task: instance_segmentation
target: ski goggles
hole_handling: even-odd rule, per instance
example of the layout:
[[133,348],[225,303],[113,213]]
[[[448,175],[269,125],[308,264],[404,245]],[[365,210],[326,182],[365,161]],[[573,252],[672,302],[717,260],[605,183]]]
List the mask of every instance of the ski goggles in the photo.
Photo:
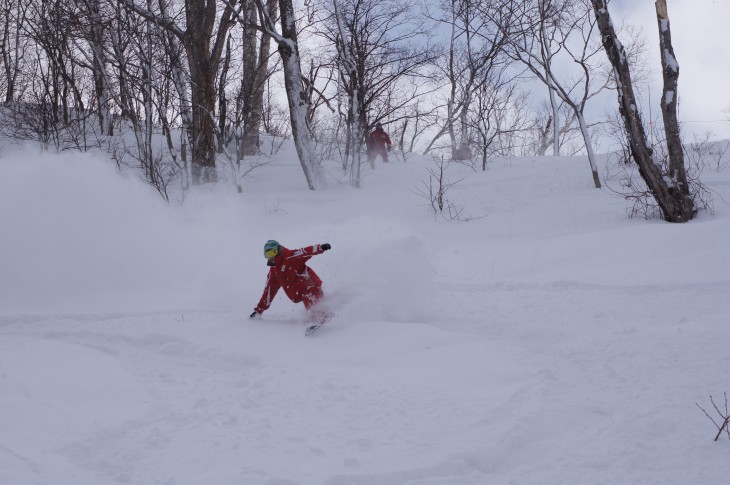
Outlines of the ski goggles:
[[264,255],[266,259],[270,259],[278,255],[279,251],[280,250],[276,247],[265,251],[264,254]]

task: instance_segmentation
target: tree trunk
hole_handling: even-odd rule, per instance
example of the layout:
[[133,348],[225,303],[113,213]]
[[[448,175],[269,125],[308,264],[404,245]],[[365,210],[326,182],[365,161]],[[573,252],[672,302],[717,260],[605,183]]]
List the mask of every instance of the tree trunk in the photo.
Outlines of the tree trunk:
[[[546,18],[541,14],[540,25],[540,41],[546,54],[545,57],[545,65],[546,67],[545,78],[548,82],[547,84],[553,119],[553,156],[560,156],[560,120],[559,105],[557,101],[556,90],[552,76],[552,53],[549,39],[546,32],[545,25]],[[544,12],[545,8],[542,0],[539,8],[540,12]]]
[[471,86],[470,85],[465,89],[460,118],[460,133],[461,137],[458,149],[462,150],[469,145],[469,129],[468,116],[470,107],[472,100]]
[[215,95],[216,93],[214,79],[211,75],[212,67],[208,56],[209,48],[208,43],[199,38],[200,42],[191,42],[187,49],[188,59],[190,70],[192,110],[192,125],[193,137],[191,149],[193,184],[200,184],[217,181],[217,175],[215,169],[216,151],[214,121]]
[[632,84],[627,55],[623,46],[617,36],[607,6],[607,0],[591,0],[595,13],[598,27],[601,33],[603,46],[614,69],[617,85],[619,109],[624,122],[632,155],[638,166],[640,174],[653,194],[662,212],[664,219],[670,222],[685,222],[691,220],[695,214],[694,205],[690,197],[679,190],[677,183],[664,176],[659,165],[655,163],[652,157],[652,151],[647,142],[646,132],[642,123]]
[[1,13],[5,17],[2,21],[2,29],[0,43],[0,49],[6,80],[6,90],[4,96],[4,104],[9,107],[15,99],[16,83],[21,70],[21,60],[25,53],[25,48],[26,42],[23,38],[23,30],[27,28],[26,23],[26,12],[29,4],[19,1],[11,1],[5,3]]
[[350,185],[359,189],[361,178],[361,144],[362,136],[360,119],[361,119],[357,73],[357,66],[347,41],[347,37],[343,19],[338,4],[338,0],[333,0],[333,4],[339,33],[337,45],[341,62],[346,72],[344,76],[348,98],[347,133],[347,147],[346,158],[351,157],[350,174]]
[[456,24],[456,13],[454,4],[452,1],[451,10],[451,30],[449,52],[449,60],[448,75],[451,89],[449,97],[447,101],[447,122],[448,132],[452,154],[452,159],[456,148],[456,138],[454,125],[456,97],[457,95],[457,86],[458,80],[455,71],[455,54],[457,33]]
[[[180,44],[181,40],[171,29],[165,29],[163,38],[166,44],[165,48],[170,61],[170,68],[173,84],[178,95],[181,124],[180,143],[180,156],[182,163],[181,169],[182,175],[181,179],[183,189],[189,188],[190,178],[190,173],[188,161],[188,147],[192,145],[192,122],[191,105],[187,83],[189,76],[185,69],[182,54],[183,48]],[[160,9],[163,21],[173,23],[167,12],[164,2],[160,2]]]
[[550,135],[553,117],[550,115],[548,119],[544,128],[538,128],[539,132],[539,145],[537,151],[537,156],[544,156],[551,143]]
[[156,23],[161,27],[174,34],[178,38],[185,49],[189,67],[191,99],[191,137],[192,178],[194,184],[199,184],[218,181],[215,168],[216,148],[214,111],[216,98],[215,79],[227,34],[233,23],[231,19],[232,9],[237,0],[229,1],[218,22],[218,28],[212,49],[211,44],[212,36],[217,17],[217,0],[185,0],[186,28],[184,32],[168,18],[161,4],[162,18],[139,6],[132,0],[121,0],[128,7],[148,20]]
[[677,115],[677,108],[678,94],[677,88],[679,72],[679,66],[675,57],[672,44],[670,27],[667,10],[666,0],[659,0],[655,3],[659,28],[661,57],[663,70],[663,95],[661,104],[669,158],[669,175],[677,185],[677,190],[686,198],[690,197],[684,162],[684,155]]
[[[257,155],[260,151],[260,134],[263,108],[264,88],[268,73],[268,62],[270,55],[270,44],[271,37],[266,31],[262,32],[260,42],[257,46],[256,26],[257,21],[256,10],[254,2],[249,2],[244,5],[242,15],[244,19],[242,55],[243,71],[241,85],[241,106],[244,129],[242,155]],[[268,0],[265,5],[269,17],[274,19],[277,7],[276,0]]]
[[214,119],[215,97],[215,66],[209,50],[216,12],[215,1],[205,0],[186,0],[185,5],[186,21],[185,46],[190,72],[192,111],[192,128],[193,136],[191,149],[193,185],[217,181],[217,174],[215,169],[216,151]]
[[560,156],[560,118],[559,107],[554,87],[552,85],[548,85],[549,95],[553,120],[553,138],[552,142],[553,148],[553,156]]
[[595,188],[601,188],[601,185],[597,167],[596,158],[587,124],[582,112],[576,112],[576,114],[581,132],[583,137],[592,173]]
[[306,120],[310,104],[305,90],[302,76],[295,20],[296,19],[292,0],[279,0],[282,30],[282,38],[278,39],[278,50],[282,58],[285,84],[290,113],[292,133],[296,149],[308,186],[312,190],[316,190],[319,180],[319,168],[316,164],[312,152],[312,145],[311,134]]
[[101,6],[99,0],[94,0],[89,2],[90,14],[90,42],[92,47],[93,59],[92,63],[93,67],[93,74],[98,107],[97,106],[101,134],[107,136],[113,136],[113,126],[110,107],[111,101],[109,79],[107,68],[106,52],[104,42],[107,37],[106,29],[103,23],[101,12]]
[[228,80],[228,73],[231,61],[231,55],[230,36],[226,44],[226,53],[223,59],[223,64],[221,71],[218,89],[218,129],[217,133],[218,137],[218,153],[223,153],[226,147],[227,141],[227,130],[229,126],[228,113],[228,105],[226,93],[226,87]]

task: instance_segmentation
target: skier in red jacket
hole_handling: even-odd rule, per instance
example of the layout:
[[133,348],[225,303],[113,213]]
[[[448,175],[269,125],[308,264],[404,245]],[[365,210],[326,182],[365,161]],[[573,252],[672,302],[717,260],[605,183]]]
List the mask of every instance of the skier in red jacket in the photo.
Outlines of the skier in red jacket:
[[388,134],[384,131],[381,123],[376,123],[376,129],[368,135],[367,145],[368,161],[373,165],[376,157],[380,155],[386,164],[388,161],[388,153],[392,148],[392,144]]
[[[295,303],[303,302],[308,312],[323,296],[322,287],[322,281],[317,275],[306,263],[312,256],[320,254],[332,248],[330,244],[320,244],[293,250],[284,247],[274,240],[268,240],[264,246],[264,255],[270,268],[262,297],[250,317],[252,319],[260,315],[269,308],[279,289],[283,288],[287,296]],[[321,320],[326,319],[327,315],[324,311],[311,315],[314,320]]]

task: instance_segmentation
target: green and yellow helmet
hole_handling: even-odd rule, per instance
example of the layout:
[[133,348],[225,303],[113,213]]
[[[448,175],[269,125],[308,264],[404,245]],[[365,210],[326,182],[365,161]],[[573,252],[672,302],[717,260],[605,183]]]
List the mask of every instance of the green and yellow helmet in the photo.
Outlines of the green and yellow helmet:
[[278,255],[281,249],[279,242],[275,240],[268,240],[264,246],[264,255],[266,259],[270,259]]

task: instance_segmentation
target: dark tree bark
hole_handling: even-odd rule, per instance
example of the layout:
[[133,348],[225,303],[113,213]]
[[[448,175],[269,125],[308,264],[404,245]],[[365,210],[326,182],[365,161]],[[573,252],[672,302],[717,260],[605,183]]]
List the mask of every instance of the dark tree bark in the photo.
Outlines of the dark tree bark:
[[186,30],[182,40],[186,50],[190,70],[191,88],[193,144],[191,148],[193,184],[199,184],[218,181],[215,169],[216,151],[214,116],[216,97],[215,79],[227,32],[232,26],[230,8],[226,8],[219,23],[217,35],[212,46],[213,32],[216,22],[217,0],[185,0]]
[[[607,6],[607,0],[591,0],[594,9],[604,48],[613,67],[616,78],[620,113],[624,121],[632,156],[638,165],[639,171],[658,204],[665,220],[672,222],[687,222],[695,216],[695,208],[685,183],[671,177],[671,174],[663,174],[661,168],[654,160],[652,150],[649,146],[633,89],[627,54],[616,33]],[[684,173],[684,165],[681,172]]]
[[[242,18],[243,37],[242,54],[242,64],[243,69],[239,102],[242,118],[244,131],[243,136],[243,155],[255,155],[259,153],[260,147],[260,137],[265,83],[268,76],[269,60],[271,52],[271,37],[267,31],[263,30],[259,41],[256,34],[258,26],[255,2],[248,2],[243,5]],[[268,0],[263,5],[267,10],[267,15],[272,19],[276,18],[277,6],[277,0]]]
[[0,62],[5,79],[5,83],[0,82],[0,86],[5,88],[4,103],[9,106],[15,99],[18,77],[20,73],[26,46],[26,42],[23,38],[22,32],[26,27],[26,13],[28,9],[28,3],[16,0],[3,0],[0,4]]
[[667,9],[666,0],[659,0],[655,3],[659,28],[661,57],[663,72],[663,95],[661,105],[668,150],[670,177],[677,182],[679,192],[685,197],[689,197],[689,191],[684,162],[684,154],[677,115],[677,111],[679,66],[675,57],[672,44],[670,27]]
[[[178,37],[185,50],[189,66],[191,97],[191,138],[192,180],[194,185],[217,181],[215,160],[217,151],[215,129],[216,77],[228,32],[233,25],[233,8],[238,0],[229,0],[219,20],[217,14],[217,0],[185,0],[184,7],[186,22],[185,30],[180,29],[170,18],[157,16],[147,9],[142,8],[135,4],[134,0],[121,0],[129,7],[142,16],[168,30]],[[214,37],[216,22],[218,27]]]
[[221,153],[225,150],[227,125],[228,125],[228,100],[226,94],[226,87],[228,80],[228,74],[231,63],[231,54],[230,36],[226,43],[226,52],[223,61],[217,93],[218,97],[218,128],[217,132],[218,138],[218,152]]

